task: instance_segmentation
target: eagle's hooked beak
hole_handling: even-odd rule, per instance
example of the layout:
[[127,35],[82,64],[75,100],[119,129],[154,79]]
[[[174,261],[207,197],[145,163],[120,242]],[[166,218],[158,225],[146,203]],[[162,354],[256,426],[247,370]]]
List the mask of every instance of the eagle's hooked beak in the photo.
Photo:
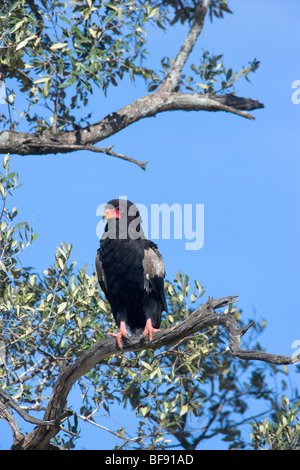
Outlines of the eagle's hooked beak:
[[110,211],[106,210],[105,211],[102,218],[103,219],[107,220],[107,219],[111,218],[109,214],[109,212]]
[[103,219],[107,220],[110,219],[116,219],[120,218],[120,212],[122,212],[123,211],[118,209],[120,208],[112,208],[110,209],[106,209],[103,215]]

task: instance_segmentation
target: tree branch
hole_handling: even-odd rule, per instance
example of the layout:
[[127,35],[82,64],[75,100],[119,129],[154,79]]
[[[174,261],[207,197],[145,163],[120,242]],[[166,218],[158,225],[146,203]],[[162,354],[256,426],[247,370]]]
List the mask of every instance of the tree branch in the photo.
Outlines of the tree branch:
[[[123,352],[136,351],[149,348],[154,349],[169,345],[196,333],[201,329],[213,326],[224,326],[229,332],[229,348],[232,356],[242,359],[251,360],[259,360],[274,364],[293,364],[300,361],[300,355],[290,357],[267,353],[263,351],[244,351],[240,345],[240,339],[254,323],[253,321],[246,327],[241,330],[231,313],[215,313],[214,310],[222,308],[238,300],[236,296],[232,296],[216,300],[210,299],[191,313],[189,317],[179,324],[171,328],[163,329],[155,333],[153,340],[150,344],[143,335],[135,335],[124,338]],[[26,436],[23,441],[15,446],[16,449],[42,449],[47,447],[51,438],[56,435],[60,428],[58,423],[66,408],[68,395],[73,385],[79,378],[105,359],[120,352],[115,339],[111,337],[107,337],[98,341],[80,356],[75,362],[64,369],[59,376],[55,384],[45,412],[44,419],[41,426],[39,426]],[[51,423],[47,428],[44,424],[45,422]]]
[[[57,144],[52,142],[50,145],[51,149],[51,153],[62,153],[71,152],[77,150],[88,150],[97,153],[101,153],[118,158],[122,159],[129,162],[136,164],[145,171],[148,162],[142,162],[126,156],[115,152],[112,149],[113,145],[105,148],[96,147],[92,145],[88,144],[83,145],[69,144]],[[34,148],[35,147],[39,149],[39,151],[44,153],[46,150],[48,151],[49,144],[45,143],[41,144],[42,143],[31,143],[30,146]]]
[[4,390],[0,388],[0,394],[1,402],[2,402],[4,406],[8,405],[12,408],[26,421],[32,424],[49,427],[50,426],[54,426],[59,421],[60,421],[70,414],[70,412],[69,411],[67,415],[65,412],[56,420],[56,423],[53,421],[49,421],[41,420],[30,415],[13,400]]
[[135,163],[144,169],[147,162],[141,162],[112,151],[111,147],[103,148],[93,147],[94,144],[111,136],[141,119],[152,117],[162,112],[179,110],[188,111],[208,111],[212,112],[225,111],[252,120],[256,119],[246,111],[261,108],[265,106],[256,100],[244,98],[239,98],[232,95],[221,96],[215,95],[206,95],[187,93],[167,93],[159,91],[143,97],[117,111],[110,114],[97,123],[85,128],[79,128],[74,131],[59,132],[55,135],[46,134],[15,132],[6,131],[0,132],[0,154],[8,153],[22,155],[41,155],[63,153],[67,153],[77,150],[88,150],[103,153]]
[[188,58],[191,53],[196,42],[203,28],[205,16],[209,5],[209,0],[199,0],[199,3],[195,10],[194,18],[190,29],[184,41],[176,58],[172,64],[169,71],[160,88],[160,92],[172,92],[180,80],[182,71],[185,64]]
[[13,416],[9,409],[7,409],[8,404],[4,404],[3,400],[4,399],[0,398],[0,419],[3,418],[10,426],[12,430],[13,435],[14,443],[13,445],[17,445],[24,437],[25,436],[21,433]]

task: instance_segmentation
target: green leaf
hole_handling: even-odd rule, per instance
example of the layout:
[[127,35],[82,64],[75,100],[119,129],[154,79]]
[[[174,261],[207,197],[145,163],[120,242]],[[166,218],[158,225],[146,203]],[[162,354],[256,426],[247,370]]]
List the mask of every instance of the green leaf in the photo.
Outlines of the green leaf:
[[57,313],[58,314],[59,314],[63,312],[67,307],[68,303],[67,302],[63,302],[58,306]]
[[142,361],[140,361],[142,365],[150,371],[152,371],[152,369],[151,365],[150,365],[144,361],[140,360]]
[[25,18],[24,18],[16,24],[9,32],[9,34],[13,34],[15,32],[24,24],[25,20]]
[[118,22],[121,22],[123,14],[122,8],[119,8],[117,13],[118,15]]
[[0,192],[3,198],[4,198],[6,193],[3,185],[2,184],[1,182],[0,184]]
[[5,272],[7,272],[6,266],[4,264],[0,259],[0,268]]
[[187,404],[186,404],[184,405],[183,405],[180,411],[180,415],[178,416],[182,416],[188,412],[189,408]]
[[36,274],[32,274],[30,277],[29,282],[31,286],[34,286],[36,281]]
[[35,34],[27,38],[20,43],[18,45],[15,50],[17,51],[25,47],[29,41],[30,41],[36,38],[38,36]]
[[51,77],[49,76],[45,76],[41,78],[34,81],[34,85],[35,84],[43,83],[51,79]]
[[71,86],[77,82],[77,78],[74,76],[73,75],[70,79],[63,83],[58,86],[60,87],[58,88],[63,89],[67,87]]
[[61,49],[68,46],[68,43],[55,43],[57,44],[52,44],[54,45],[50,46],[50,50],[54,50]]
[[8,154],[6,154],[3,161],[3,165],[4,169],[7,169],[5,170],[9,171],[9,163],[10,155]]

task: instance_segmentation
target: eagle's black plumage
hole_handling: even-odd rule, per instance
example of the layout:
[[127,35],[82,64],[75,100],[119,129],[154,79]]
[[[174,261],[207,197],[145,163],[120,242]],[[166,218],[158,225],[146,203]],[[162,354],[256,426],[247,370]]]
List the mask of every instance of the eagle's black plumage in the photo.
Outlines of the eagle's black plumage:
[[128,335],[126,324],[132,332],[138,329],[144,329],[144,335],[149,334],[149,339],[152,340],[154,330],[159,328],[161,320],[161,314],[163,310],[168,311],[164,291],[164,281],[165,271],[162,257],[158,250],[157,245],[145,238],[141,225],[141,218],[138,210],[134,204],[128,200],[114,199],[107,204],[104,215],[107,221],[96,257],[96,267],[99,283],[111,306],[114,318],[119,329],[119,333],[115,335],[119,346],[122,347],[122,336]]

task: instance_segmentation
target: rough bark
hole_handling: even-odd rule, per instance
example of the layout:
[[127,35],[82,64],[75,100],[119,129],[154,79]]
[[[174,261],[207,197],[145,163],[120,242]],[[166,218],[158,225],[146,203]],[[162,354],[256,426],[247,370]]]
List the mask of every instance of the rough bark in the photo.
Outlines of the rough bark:
[[[233,315],[220,312],[216,313],[213,311],[237,301],[237,297],[232,296],[216,300],[210,299],[194,311],[189,317],[179,324],[171,328],[161,330],[154,334],[153,340],[150,345],[143,335],[135,335],[124,339],[123,352],[136,351],[148,348],[155,349],[173,344],[184,338],[194,334],[203,329],[213,326],[221,326],[226,328],[229,334],[229,348],[233,357],[246,360],[257,360],[275,364],[294,364],[300,361],[300,354],[291,357],[267,353],[263,351],[251,351],[243,350],[240,345],[240,339],[254,323],[252,321],[247,327],[240,329]],[[67,404],[68,395],[74,383],[96,365],[113,354],[120,353],[115,338],[107,337],[98,341],[86,351],[72,364],[65,368],[59,376],[53,388],[43,420],[39,420],[37,427],[30,433],[14,443],[13,449],[24,450],[47,449],[51,439],[60,431],[60,422],[68,415]],[[5,400],[1,394],[3,404]],[[28,421],[32,422],[29,416]]]

